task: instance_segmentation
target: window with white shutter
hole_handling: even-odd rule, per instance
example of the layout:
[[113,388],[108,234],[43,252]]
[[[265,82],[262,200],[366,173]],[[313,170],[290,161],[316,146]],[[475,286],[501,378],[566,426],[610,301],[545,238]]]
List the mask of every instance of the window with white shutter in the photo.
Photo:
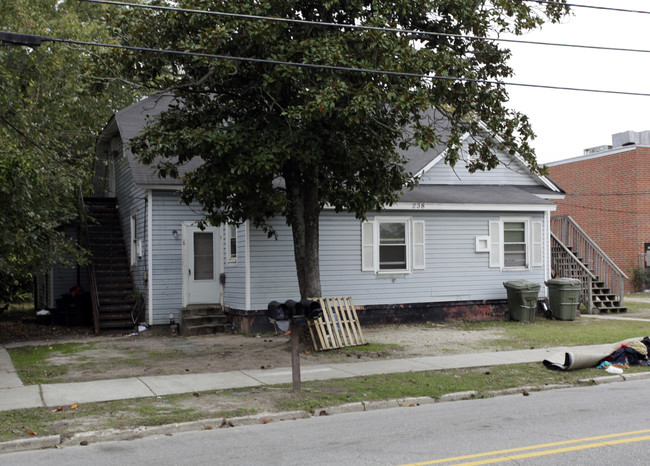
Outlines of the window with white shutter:
[[543,266],[543,237],[542,222],[532,222],[532,267],[539,267]]
[[413,270],[420,270],[425,269],[425,221],[413,221],[412,226],[413,224],[413,244],[412,248],[413,254]]
[[374,257],[375,253],[374,248],[374,222],[362,222],[362,271],[375,271],[375,262]]
[[362,249],[361,253],[362,271],[372,271],[376,273],[409,273],[413,270],[425,269],[425,221],[414,221],[410,218],[377,217],[372,221],[362,222],[361,229]]
[[482,252],[486,250],[478,247],[480,239],[483,243],[487,240],[489,256],[489,267],[504,270],[528,269],[543,266],[543,222],[531,222],[531,217],[504,217],[497,221],[489,221],[489,234],[487,238],[483,236],[477,236],[477,252]]

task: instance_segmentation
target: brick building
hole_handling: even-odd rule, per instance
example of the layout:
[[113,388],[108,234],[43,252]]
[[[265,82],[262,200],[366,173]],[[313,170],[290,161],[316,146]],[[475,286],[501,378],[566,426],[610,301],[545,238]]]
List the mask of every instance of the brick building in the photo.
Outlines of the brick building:
[[[571,216],[592,240],[596,242],[610,259],[632,279],[634,267],[650,268],[650,131],[637,132],[628,131],[612,135],[612,146],[601,146],[585,150],[584,155],[548,164],[550,177],[566,191],[565,199],[556,201],[558,207],[553,216]],[[625,287],[628,292],[634,290],[629,280]]]

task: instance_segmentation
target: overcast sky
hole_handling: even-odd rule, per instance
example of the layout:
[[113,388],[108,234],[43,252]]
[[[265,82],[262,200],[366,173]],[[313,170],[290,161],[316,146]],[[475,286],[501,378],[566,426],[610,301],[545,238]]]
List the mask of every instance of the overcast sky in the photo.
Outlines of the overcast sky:
[[[585,148],[611,144],[612,134],[630,130],[637,131],[650,130],[650,97],[628,96],[569,91],[524,88],[509,86],[511,107],[529,116],[537,137],[533,142],[539,161],[545,163],[582,155]],[[517,44],[508,44],[514,53],[510,63],[516,74],[511,80],[515,82],[570,87],[650,93],[650,53],[616,52]],[[650,50],[650,15],[575,8],[572,15],[560,24],[545,24],[542,29],[522,36],[526,40],[629,48]],[[646,0],[576,0],[571,3],[650,11],[650,2]]]

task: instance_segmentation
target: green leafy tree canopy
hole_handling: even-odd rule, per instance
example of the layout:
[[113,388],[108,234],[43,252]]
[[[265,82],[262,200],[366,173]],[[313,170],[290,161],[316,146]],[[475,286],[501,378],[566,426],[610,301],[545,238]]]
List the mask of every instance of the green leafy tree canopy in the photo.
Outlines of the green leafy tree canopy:
[[[0,206],[0,300],[9,299],[17,281],[29,280],[30,274],[44,272],[55,263],[73,263],[84,259],[83,251],[65,235],[60,226],[76,219],[79,193],[88,191],[96,135],[114,111],[133,101],[136,93],[116,80],[89,74],[93,49],[76,46],[46,42],[36,48],[6,45],[0,45]],[[88,6],[80,7],[76,0],[3,0],[0,10],[0,30],[59,38],[91,41],[109,37],[105,23],[100,20],[101,13]]]
[[[563,1],[543,6],[517,0],[182,0],[153,2],[158,5],[299,20],[400,29],[405,32],[348,28],[192,13],[133,9],[106,17],[122,42],[134,46],[346,68],[398,72],[414,76],[300,67],[283,64],[122,51],[109,53],[102,59],[111,62],[127,77],[157,90],[173,90],[179,102],[150,124],[132,147],[145,163],[156,165],[161,176],[178,176],[179,166],[195,157],[202,157],[203,167],[184,176],[183,201],[199,201],[212,224],[250,222],[272,234],[268,219],[281,214],[292,228],[298,278],[302,297],[321,295],[318,268],[318,218],[324,206],[355,213],[358,218],[396,202],[401,191],[413,186],[412,174],[406,172],[402,150],[414,145],[426,149],[440,143],[448,144],[447,163],[457,163],[462,135],[472,136],[470,170],[494,168],[498,163],[494,143],[499,140],[499,149],[520,154],[534,170],[538,168],[528,140],[534,135],[526,117],[505,107],[508,97],[505,86],[485,83],[513,75],[507,61],[510,53],[496,42],[475,37],[494,37],[507,32],[522,33],[568,13]],[[446,116],[445,140],[438,119],[430,119],[430,108]],[[442,35],[419,34],[412,31],[425,31]]]

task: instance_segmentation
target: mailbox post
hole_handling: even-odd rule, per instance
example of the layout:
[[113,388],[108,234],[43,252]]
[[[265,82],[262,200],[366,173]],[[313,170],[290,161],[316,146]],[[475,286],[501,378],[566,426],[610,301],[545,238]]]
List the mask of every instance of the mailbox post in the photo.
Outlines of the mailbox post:
[[293,392],[297,393],[301,392],[300,360],[299,355],[300,330],[308,325],[308,320],[319,319],[322,315],[322,310],[318,301],[314,301],[303,299],[299,301],[288,300],[283,303],[277,301],[273,301],[268,304],[267,311],[267,317],[274,322],[285,321],[289,321],[292,367],[292,382]]

